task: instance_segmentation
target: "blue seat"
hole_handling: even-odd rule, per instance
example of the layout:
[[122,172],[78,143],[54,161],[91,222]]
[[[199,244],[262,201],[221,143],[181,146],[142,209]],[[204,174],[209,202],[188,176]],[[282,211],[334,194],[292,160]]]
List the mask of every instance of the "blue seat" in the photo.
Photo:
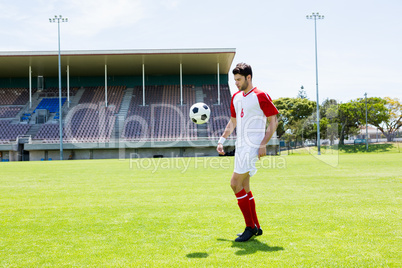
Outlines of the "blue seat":
[[[38,105],[34,111],[32,112],[35,113],[36,109],[47,109],[51,113],[59,112],[59,98],[44,98]],[[62,98],[62,107],[67,99],[68,98]]]

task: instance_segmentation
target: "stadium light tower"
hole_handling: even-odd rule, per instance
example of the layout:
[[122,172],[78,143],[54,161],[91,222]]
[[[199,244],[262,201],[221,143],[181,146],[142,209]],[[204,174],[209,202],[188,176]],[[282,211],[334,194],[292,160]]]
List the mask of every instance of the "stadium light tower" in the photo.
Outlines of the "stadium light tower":
[[54,18],[49,18],[49,22],[52,23],[58,23],[58,70],[59,90],[59,125],[60,145],[60,160],[63,160],[63,138],[62,119],[62,102],[61,81],[61,73],[60,46],[60,22],[68,22],[68,18],[63,18],[62,15],[58,15],[60,16],[55,15]]
[[366,144],[366,151],[368,151],[368,116],[367,101],[367,92],[364,94],[365,98],[365,110],[366,114],[365,112],[366,118],[366,138],[365,136]]
[[324,19],[324,16],[319,14],[318,12],[316,13],[313,12],[311,15],[307,15],[306,18],[308,19],[312,19],[314,20],[315,38],[315,55],[316,75],[316,85],[317,111],[317,143],[318,155],[320,155],[321,154],[320,149],[320,124],[319,107],[319,103],[318,84],[318,72],[317,53],[317,32],[316,23],[317,19]]

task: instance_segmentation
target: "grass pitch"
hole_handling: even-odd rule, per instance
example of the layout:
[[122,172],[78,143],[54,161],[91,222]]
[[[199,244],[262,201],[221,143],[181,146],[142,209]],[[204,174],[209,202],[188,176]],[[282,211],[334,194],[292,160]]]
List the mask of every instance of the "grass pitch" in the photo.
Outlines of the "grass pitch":
[[337,162],[328,163],[310,154],[266,157],[259,170],[251,182],[264,235],[245,243],[234,243],[235,234],[244,230],[244,222],[229,184],[234,159],[227,157],[117,160],[26,162],[0,163],[0,267],[39,267],[43,266],[64,267],[76,266],[83,267],[286,267],[402,267],[402,174],[402,154],[396,152],[347,154],[340,152]]

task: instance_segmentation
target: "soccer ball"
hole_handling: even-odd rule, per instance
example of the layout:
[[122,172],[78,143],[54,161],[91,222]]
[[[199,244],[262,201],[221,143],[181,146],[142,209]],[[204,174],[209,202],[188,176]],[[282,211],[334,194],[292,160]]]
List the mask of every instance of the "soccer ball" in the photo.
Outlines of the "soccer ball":
[[189,115],[192,121],[196,124],[203,124],[207,122],[209,120],[211,111],[209,107],[204,103],[200,103],[196,103],[195,104],[191,106]]

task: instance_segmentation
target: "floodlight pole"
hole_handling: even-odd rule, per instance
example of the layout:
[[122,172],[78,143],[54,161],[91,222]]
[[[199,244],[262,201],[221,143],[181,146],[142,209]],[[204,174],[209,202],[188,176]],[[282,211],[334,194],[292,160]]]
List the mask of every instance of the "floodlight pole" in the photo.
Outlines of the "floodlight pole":
[[63,18],[61,14],[58,17],[56,14],[54,18],[49,18],[50,23],[54,23],[57,22],[58,24],[58,71],[59,91],[59,125],[60,145],[60,160],[63,160],[63,139],[62,118],[62,102],[61,81],[61,67],[60,38],[60,22],[68,22],[68,18]]
[[368,121],[368,116],[367,101],[367,93],[364,94],[365,98],[365,108],[366,112],[365,110],[366,114],[366,151],[368,151],[368,123],[367,125]]
[[314,19],[315,35],[315,55],[316,75],[316,85],[317,111],[317,143],[318,155],[321,155],[320,148],[320,122],[319,107],[319,103],[318,84],[318,70],[317,51],[317,37],[316,20],[319,19],[324,19],[324,15],[319,15],[318,11],[317,13],[315,13],[313,11],[312,15],[307,15],[306,18],[309,19]]

